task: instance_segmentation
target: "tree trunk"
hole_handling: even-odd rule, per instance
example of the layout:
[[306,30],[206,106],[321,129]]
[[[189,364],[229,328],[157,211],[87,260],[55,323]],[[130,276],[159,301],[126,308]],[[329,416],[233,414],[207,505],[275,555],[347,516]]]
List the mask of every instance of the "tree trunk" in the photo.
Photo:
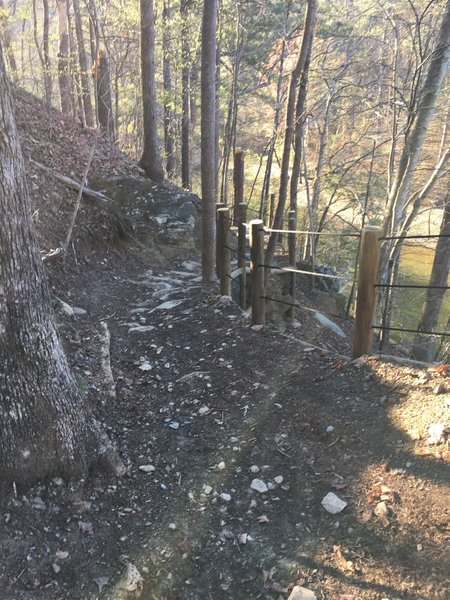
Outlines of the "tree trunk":
[[51,107],[52,85],[50,69],[49,42],[49,11],[48,0],[43,0],[43,11],[44,15],[43,26],[43,34],[42,47],[39,42],[37,17],[36,0],[32,0],[33,18],[33,34],[36,47],[41,65],[43,75],[45,100],[47,107]]
[[175,174],[175,147],[173,131],[174,114],[173,105],[174,101],[171,69],[169,57],[170,57],[170,25],[171,13],[170,0],[164,0],[163,15],[163,75],[164,97],[164,134],[167,176],[171,180]]
[[77,40],[80,70],[81,93],[84,112],[85,122],[88,127],[94,127],[94,115],[91,97],[90,80],[88,62],[85,47],[79,0],[73,0],[73,4],[75,24],[75,28]]
[[140,0],[141,22],[141,69],[144,137],[142,156],[140,160],[140,165],[145,171],[148,177],[157,182],[164,180],[164,170],[161,158],[157,128],[156,99],[155,68],[155,20],[153,4],[153,0]]
[[69,62],[68,55],[69,51],[68,38],[68,30],[67,7],[66,0],[57,0],[59,24],[59,40],[58,63],[58,79],[62,112],[69,115],[71,111],[69,72]]
[[0,25],[2,33],[4,46],[5,50],[5,54],[8,62],[11,74],[13,79],[17,79],[17,65],[14,52],[12,45],[12,34],[8,23],[9,17],[9,11],[5,6],[3,0],[0,0]]
[[[433,331],[437,324],[443,300],[446,290],[435,288],[448,286],[448,279],[450,267],[450,195],[447,195],[446,202],[444,208],[440,231],[440,235],[445,237],[440,237],[437,242],[430,280],[422,310],[421,316],[418,327],[418,331]],[[412,353],[414,358],[427,362],[431,362],[434,358],[433,353],[435,336],[431,336],[421,333],[416,338],[414,344]]]
[[315,23],[315,17],[317,6],[316,0],[309,0],[308,5],[302,42],[301,54],[305,54],[303,65],[299,80],[299,85],[296,109],[294,144],[294,156],[290,186],[290,211],[294,211],[297,216],[297,192],[300,176],[304,130],[304,125],[306,118],[306,101],[308,77]]
[[[301,47],[297,63],[292,73],[289,88],[287,109],[286,116],[286,124],[280,180],[279,197],[273,225],[273,229],[282,229],[284,212],[287,198],[289,179],[289,174],[290,152],[294,134],[295,122],[296,92],[300,76],[304,69],[308,54],[309,41],[309,37],[312,33],[316,10],[317,0],[308,0],[307,8],[305,18],[305,24]],[[272,233],[269,239],[265,259],[266,264],[271,264],[275,250],[279,235],[276,233]]]
[[399,225],[404,217],[404,208],[409,196],[413,177],[420,158],[428,129],[433,115],[436,102],[445,76],[447,72],[450,58],[450,0],[447,0],[444,9],[438,38],[430,62],[426,77],[422,89],[418,106],[406,138],[397,173],[390,192],[383,229],[385,235],[395,235]]
[[181,126],[182,130],[181,155],[181,165],[182,187],[189,190],[190,188],[190,67],[191,69],[190,60],[189,31],[187,19],[189,12],[189,0],[181,0],[180,11],[182,23],[182,119]]
[[202,267],[203,281],[210,282],[215,279],[215,232],[216,176],[216,41],[218,0],[204,0],[203,8],[202,29],[201,85],[201,179],[202,201]]
[[41,477],[57,474],[68,476],[83,474],[92,461],[98,458],[100,431],[79,394],[76,382],[71,373],[57,333],[41,257],[33,232],[23,160],[13,114],[10,91],[5,72],[2,52],[0,48],[0,125],[3,139],[0,145],[0,185],[2,189],[0,243],[2,249],[0,259],[0,478],[25,483]]
[[97,59],[94,71],[96,90],[98,118],[100,128],[112,142],[114,140],[114,127],[112,107],[109,70],[106,52],[102,49],[98,49]]

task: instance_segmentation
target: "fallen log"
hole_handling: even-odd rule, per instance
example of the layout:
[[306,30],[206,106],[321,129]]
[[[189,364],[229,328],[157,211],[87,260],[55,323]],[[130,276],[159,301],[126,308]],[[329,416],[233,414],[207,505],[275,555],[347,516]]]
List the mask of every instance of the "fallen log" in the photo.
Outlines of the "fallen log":
[[95,191],[87,187],[82,185],[69,177],[65,176],[38,162],[33,160],[34,159],[29,159],[29,162],[33,165],[51,175],[51,176],[65,184],[71,188],[79,192],[83,186],[82,194],[92,199],[110,203],[113,201],[108,197],[100,192]]

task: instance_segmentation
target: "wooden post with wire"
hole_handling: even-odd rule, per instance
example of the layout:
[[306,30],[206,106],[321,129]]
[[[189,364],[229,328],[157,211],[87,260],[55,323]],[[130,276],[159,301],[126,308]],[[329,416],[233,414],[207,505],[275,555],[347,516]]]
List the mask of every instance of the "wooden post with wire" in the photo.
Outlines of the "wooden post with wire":
[[217,212],[217,240],[218,262],[220,282],[220,295],[231,296],[231,264],[230,241],[230,208],[220,208]]
[[360,262],[359,262],[355,325],[352,354],[353,358],[358,358],[364,354],[368,354],[372,351],[373,337],[372,327],[376,308],[377,294],[377,289],[376,287],[378,276],[380,257],[380,238],[382,233],[380,228],[368,226],[362,230]]
[[[294,269],[296,268],[296,233],[289,233],[288,236],[289,260],[290,267]],[[295,290],[296,276],[295,272],[291,272],[290,275],[289,290],[289,294],[291,297],[291,302],[295,304]],[[289,211],[288,228],[290,232],[294,232],[296,229],[297,220],[296,215],[296,211],[294,210]],[[290,324],[293,324],[295,316],[295,310],[294,306],[290,306],[287,312],[287,319]]]
[[247,229],[246,225],[247,215],[247,203],[240,203],[239,206],[238,229],[238,267],[241,271],[239,277],[240,290],[239,295],[239,305],[244,311],[247,307],[246,272],[246,258],[245,254],[246,250],[246,239]]
[[220,273],[219,256],[220,254],[218,240],[218,210],[226,207],[225,203],[221,202],[217,202],[219,203],[216,203],[216,274],[219,279],[220,279]]
[[244,202],[244,152],[241,150],[237,150],[234,155],[234,169],[233,173],[234,191],[234,200],[233,223],[236,226],[239,222],[239,205]]
[[250,249],[251,261],[250,265],[251,271],[251,297],[252,317],[251,319],[252,325],[265,325],[265,284],[264,261],[264,224],[262,220],[259,219],[250,221]]

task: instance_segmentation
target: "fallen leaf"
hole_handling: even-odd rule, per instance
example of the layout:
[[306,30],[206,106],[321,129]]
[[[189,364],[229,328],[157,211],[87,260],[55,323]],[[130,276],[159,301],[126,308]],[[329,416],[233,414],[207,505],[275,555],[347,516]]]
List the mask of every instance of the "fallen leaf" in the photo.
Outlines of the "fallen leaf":
[[333,551],[335,558],[336,563],[339,568],[345,572],[352,573],[352,575],[355,571],[355,568],[353,562],[346,559],[342,547],[338,545],[333,545]]
[[118,585],[119,589],[134,592],[136,597],[140,597],[142,593],[143,589],[143,579],[141,575],[138,570],[132,563],[128,562],[126,565],[126,572],[121,580]]
[[389,510],[387,505],[386,502],[382,501],[377,504],[377,505],[374,510],[374,514],[379,518],[384,527],[386,527],[390,524],[389,517]]
[[269,523],[269,520],[267,516],[266,515],[262,515],[258,517],[257,518],[257,522],[260,524],[265,524]]

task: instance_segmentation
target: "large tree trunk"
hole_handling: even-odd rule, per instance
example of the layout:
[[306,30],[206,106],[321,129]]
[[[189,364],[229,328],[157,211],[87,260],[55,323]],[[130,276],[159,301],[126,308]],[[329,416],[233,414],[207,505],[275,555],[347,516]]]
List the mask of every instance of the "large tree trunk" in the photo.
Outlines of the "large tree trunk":
[[69,69],[69,53],[68,30],[67,7],[66,0],[57,0],[59,24],[59,40],[58,63],[58,79],[61,103],[61,109],[63,113],[70,114],[71,110],[70,88]]
[[210,282],[215,279],[215,234],[216,174],[216,42],[217,20],[217,0],[204,0],[202,26],[201,90],[201,178],[202,200],[202,267],[203,281]]
[[181,132],[182,136],[181,145],[181,167],[182,187],[189,190],[190,188],[190,71],[191,67],[190,62],[189,29],[187,20],[189,12],[189,4],[190,0],[181,0],[180,12],[182,23],[182,111]]
[[91,98],[91,94],[89,70],[88,61],[85,48],[82,23],[79,0],[73,0],[75,27],[77,40],[80,71],[81,92],[84,116],[86,125],[89,127],[94,127],[94,113]]
[[91,462],[97,459],[100,446],[100,431],[79,394],[75,380],[72,376],[57,333],[40,253],[33,233],[24,166],[14,119],[9,87],[5,72],[2,52],[0,48],[0,126],[2,133],[0,148],[0,186],[3,194],[0,209],[0,347],[0,478],[20,482],[27,482],[53,474],[71,475],[84,473]]
[[[440,231],[440,235],[445,237],[440,237],[437,242],[430,280],[422,310],[421,316],[418,327],[419,331],[429,332],[434,330],[437,324],[445,292],[444,287],[448,286],[448,279],[450,267],[450,194],[446,199]],[[435,336],[426,335],[425,333],[421,333],[416,337],[413,348],[413,357],[419,360],[429,362],[433,360],[433,353]]]
[[141,22],[141,69],[144,137],[142,156],[140,160],[140,165],[151,179],[158,182],[164,180],[164,170],[161,158],[157,128],[156,99],[155,68],[155,20],[153,4],[153,0],[140,0]]

